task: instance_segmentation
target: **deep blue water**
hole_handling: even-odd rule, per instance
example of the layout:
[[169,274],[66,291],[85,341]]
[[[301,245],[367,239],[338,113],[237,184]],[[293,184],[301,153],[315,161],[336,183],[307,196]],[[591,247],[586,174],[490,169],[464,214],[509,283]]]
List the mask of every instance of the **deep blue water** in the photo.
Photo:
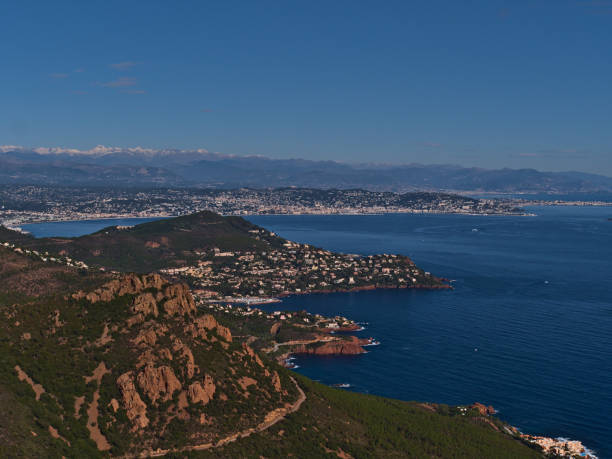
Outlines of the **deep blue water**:
[[595,201],[612,202],[612,192],[607,192],[603,191],[601,192],[579,192],[564,194],[549,194],[545,193],[525,194],[514,195],[517,197],[525,199],[546,200],[582,201]]
[[[349,383],[353,390],[409,400],[421,400],[460,405],[477,401],[494,405],[503,419],[529,433],[576,438],[605,458],[612,458],[612,255],[612,208],[547,207],[534,209],[538,217],[492,217],[436,215],[328,216],[256,216],[248,219],[290,239],[349,253],[401,253],[411,256],[417,264],[435,274],[455,280],[453,291],[417,291],[393,290],[289,297],[274,308],[305,309],[315,313],[344,315],[368,324],[363,334],[382,340],[380,346],[368,348],[370,353],[354,357],[298,358],[301,373],[328,384]],[[25,226],[35,235],[71,235],[82,230],[81,222]],[[127,224],[106,220],[97,227],[87,221],[87,233],[112,224]]]
[[530,433],[579,439],[603,457],[612,457],[612,270],[612,221],[612,208],[537,208],[538,217],[492,217],[435,215],[331,216],[257,216],[249,219],[290,239],[349,253],[401,252],[432,273],[456,280],[453,291],[414,291],[394,290],[290,297],[283,302],[286,309],[305,309],[316,313],[345,315],[368,324],[364,334],[381,340],[381,346],[368,348],[369,354],[354,357],[298,358],[299,372],[328,384],[349,383],[353,390],[409,400],[426,400],[458,405],[478,401],[495,406],[503,419]]
[[156,220],[160,218],[119,218],[115,219],[102,219],[75,221],[48,222],[32,224],[27,224],[21,225],[22,229],[31,233],[37,237],[75,237],[96,232],[109,226],[129,226]]
[[612,203],[612,192],[602,191],[598,192],[578,192],[561,194],[551,193],[532,193],[528,194],[522,193],[509,194],[505,193],[501,194],[480,194],[478,193],[470,194],[470,196],[480,198],[488,198],[495,197],[506,198],[510,197],[519,199],[534,200],[542,200],[581,201],[599,201]]

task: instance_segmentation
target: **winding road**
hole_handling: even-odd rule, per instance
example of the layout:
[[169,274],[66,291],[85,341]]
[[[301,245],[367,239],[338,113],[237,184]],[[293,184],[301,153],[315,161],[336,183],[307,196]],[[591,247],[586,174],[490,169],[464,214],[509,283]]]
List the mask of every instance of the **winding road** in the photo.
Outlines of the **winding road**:
[[292,382],[294,383],[299,393],[299,397],[293,404],[288,407],[278,408],[269,412],[261,423],[255,427],[243,430],[227,436],[214,443],[207,443],[198,445],[188,446],[181,448],[150,451],[146,451],[134,456],[121,456],[126,459],[133,458],[162,457],[169,453],[177,453],[189,451],[199,451],[217,448],[233,442],[237,440],[266,430],[284,419],[287,415],[298,411],[303,403],[306,399],[306,395],[295,379],[291,377]]

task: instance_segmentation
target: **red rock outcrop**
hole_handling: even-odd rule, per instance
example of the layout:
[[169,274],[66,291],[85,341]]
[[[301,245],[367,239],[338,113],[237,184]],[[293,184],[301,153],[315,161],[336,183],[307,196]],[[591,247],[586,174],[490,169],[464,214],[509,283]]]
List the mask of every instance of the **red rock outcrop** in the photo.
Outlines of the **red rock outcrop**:
[[252,348],[245,343],[244,342],[242,346],[245,352],[245,355],[248,355],[252,357],[259,366],[263,368],[265,366],[264,365],[260,358],[255,352]]
[[147,395],[152,402],[155,402],[159,399],[166,401],[172,398],[174,392],[180,390],[182,386],[180,382],[174,373],[171,367],[165,365],[156,368],[153,364],[147,364],[137,377],[137,382],[139,386]]
[[356,337],[350,337],[346,340],[339,340],[329,341],[319,345],[298,345],[292,352],[296,354],[330,355],[353,355],[365,353],[365,351],[362,346],[369,342],[366,340],[361,340]]
[[119,402],[114,398],[113,397],[109,403],[110,408],[116,413],[118,411],[119,407]]
[[136,368],[139,369],[147,365],[150,365],[158,361],[158,357],[155,352],[151,349],[147,349],[139,355],[136,364]]
[[229,329],[219,324],[211,314],[207,314],[195,319],[189,326],[187,330],[195,337],[199,337],[205,340],[208,340],[207,330],[214,331],[227,342],[232,342],[232,337]]
[[135,298],[134,303],[132,307],[132,312],[136,313],[140,313],[145,316],[151,314],[155,317],[158,317],[159,314],[157,302],[154,296],[150,292],[142,293]]
[[133,341],[136,345],[142,344],[146,346],[155,346],[158,337],[154,329],[149,329],[147,330],[141,330],[137,336]]
[[281,327],[281,322],[275,322],[270,329],[270,333],[272,336],[276,336],[278,333]]
[[238,381],[238,383],[242,389],[246,391],[250,385],[257,385],[257,381],[255,379],[246,376],[241,378]]
[[169,349],[167,348],[161,348],[158,353],[160,358],[162,359],[166,359],[171,361],[173,360],[173,356]]
[[199,370],[195,364],[194,356],[192,352],[180,339],[176,338],[173,343],[173,352],[178,353],[186,360],[185,365],[185,375],[187,379],[193,378],[195,374]]
[[489,405],[490,406],[485,406],[485,405],[478,402],[476,402],[470,406],[470,408],[478,410],[480,414],[485,416],[490,415],[494,415],[496,411],[495,410],[493,406]]
[[92,292],[87,293],[80,291],[72,295],[75,299],[85,298],[92,303],[100,301],[110,301],[116,296],[121,296],[127,294],[137,294],[149,288],[161,289],[166,282],[162,277],[157,274],[140,275],[132,274],[126,274],[103,285]]
[[282,388],[281,381],[279,375],[277,371],[274,371],[272,378],[272,382],[276,391],[279,392],[283,391],[282,390]]
[[211,376],[207,374],[204,379],[202,383],[199,382],[195,382],[189,386],[188,391],[189,397],[192,403],[201,403],[205,405],[212,399],[216,389],[214,382]]
[[193,313],[196,309],[194,300],[189,288],[186,284],[174,284],[165,288],[163,292],[164,295],[167,299],[163,305],[166,314],[173,316],[176,315],[183,315]]
[[135,387],[131,372],[126,372],[117,379],[117,385],[118,385],[123,398],[123,403],[126,410],[128,419],[134,424],[134,430],[136,430],[147,427],[149,423],[149,420],[146,415],[146,405],[142,400]]

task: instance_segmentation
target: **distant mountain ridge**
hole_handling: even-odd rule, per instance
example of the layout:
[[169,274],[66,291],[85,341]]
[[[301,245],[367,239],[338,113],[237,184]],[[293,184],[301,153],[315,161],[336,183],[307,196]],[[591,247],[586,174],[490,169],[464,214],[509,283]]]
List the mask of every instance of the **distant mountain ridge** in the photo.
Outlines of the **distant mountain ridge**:
[[612,192],[612,177],[578,172],[544,172],[533,169],[488,169],[450,165],[428,165],[416,164],[396,165],[374,164],[352,164],[333,161],[317,161],[301,159],[273,159],[260,156],[237,156],[212,153],[202,150],[154,150],[138,148],[125,149],[97,147],[87,152],[63,149],[31,149],[4,146],[0,148],[0,183],[7,184],[157,186],[176,186],[229,188],[248,187],[259,188],[291,186],[321,188],[362,188],[372,190],[407,191],[417,190],[436,191],[466,191],[512,193],[539,193]]

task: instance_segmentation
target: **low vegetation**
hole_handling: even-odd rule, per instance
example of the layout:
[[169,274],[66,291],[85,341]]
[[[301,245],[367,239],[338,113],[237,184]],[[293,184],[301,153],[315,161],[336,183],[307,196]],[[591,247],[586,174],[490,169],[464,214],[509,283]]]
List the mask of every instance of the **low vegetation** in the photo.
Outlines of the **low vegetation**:
[[[251,333],[267,332],[255,322],[242,328],[236,323],[224,323],[223,316],[198,309],[186,284],[174,284],[156,274],[143,275],[101,272],[51,263],[0,246],[0,446],[0,457],[29,457],[72,458],[147,455],[160,450],[171,457],[290,457],[535,457],[540,454],[515,438],[513,431],[493,417],[442,406],[404,402],[332,389],[286,370],[250,347]],[[291,339],[295,330],[285,327],[281,339]],[[234,337],[227,325],[245,334]],[[300,406],[302,389],[307,397]],[[198,445],[204,450],[192,451]]]

